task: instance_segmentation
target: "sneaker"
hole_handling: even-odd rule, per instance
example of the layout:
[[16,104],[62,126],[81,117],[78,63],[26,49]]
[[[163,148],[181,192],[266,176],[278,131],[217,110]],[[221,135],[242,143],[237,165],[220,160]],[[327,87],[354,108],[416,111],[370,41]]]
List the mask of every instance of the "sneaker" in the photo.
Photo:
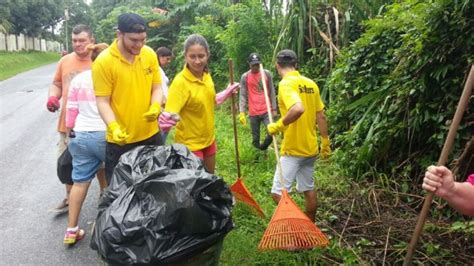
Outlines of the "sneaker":
[[66,231],[63,242],[66,244],[72,245],[76,243],[78,241],[84,238],[85,232],[83,229],[79,229],[75,231],[69,230]]
[[55,207],[50,210],[51,212],[60,213],[64,213],[68,211],[68,199],[66,198],[64,199],[63,199],[59,205]]

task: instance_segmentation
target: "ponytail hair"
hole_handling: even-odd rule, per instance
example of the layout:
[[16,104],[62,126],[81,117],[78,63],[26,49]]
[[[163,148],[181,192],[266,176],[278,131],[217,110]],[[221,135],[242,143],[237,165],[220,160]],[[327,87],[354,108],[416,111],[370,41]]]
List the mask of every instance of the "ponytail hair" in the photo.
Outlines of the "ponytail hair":
[[[210,55],[209,46],[207,41],[202,35],[198,34],[193,34],[189,36],[188,36],[184,43],[184,54],[186,57],[187,52],[191,46],[196,45],[196,44],[201,46],[204,47],[209,59]],[[208,63],[204,68],[204,72],[208,72],[209,71],[208,67]]]

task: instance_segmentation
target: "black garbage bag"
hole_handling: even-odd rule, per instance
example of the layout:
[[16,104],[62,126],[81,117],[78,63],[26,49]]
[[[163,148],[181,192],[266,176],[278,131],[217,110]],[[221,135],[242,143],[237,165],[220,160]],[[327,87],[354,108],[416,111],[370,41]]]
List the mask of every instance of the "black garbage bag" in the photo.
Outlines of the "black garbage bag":
[[72,157],[67,147],[63,152],[58,158],[57,163],[57,175],[61,183],[64,184],[73,185],[72,174],[72,167],[73,169],[72,162]]
[[170,264],[182,262],[219,243],[234,226],[231,218],[232,196],[230,189],[221,178],[205,172],[201,160],[193,154],[183,145],[175,144],[166,146],[140,146],[122,155],[112,177],[111,183],[100,200],[99,210],[90,245],[109,263],[116,264]]

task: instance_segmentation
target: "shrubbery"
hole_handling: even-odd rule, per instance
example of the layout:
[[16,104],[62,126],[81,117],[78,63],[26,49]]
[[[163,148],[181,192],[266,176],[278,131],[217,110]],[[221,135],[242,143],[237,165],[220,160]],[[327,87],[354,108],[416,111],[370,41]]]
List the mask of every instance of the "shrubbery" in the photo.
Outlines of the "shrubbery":
[[[350,176],[361,176],[372,170],[379,172],[391,173],[396,177],[416,177],[428,164],[435,163],[439,155],[463,88],[464,82],[474,58],[474,1],[421,1],[409,0],[401,3],[393,4],[384,16],[366,22],[366,32],[352,45],[346,49],[329,79],[326,88],[330,93],[330,118],[339,152],[337,159]],[[462,144],[471,136],[474,109],[474,105],[470,104],[459,129],[454,148],[454,156],[461,152]]]

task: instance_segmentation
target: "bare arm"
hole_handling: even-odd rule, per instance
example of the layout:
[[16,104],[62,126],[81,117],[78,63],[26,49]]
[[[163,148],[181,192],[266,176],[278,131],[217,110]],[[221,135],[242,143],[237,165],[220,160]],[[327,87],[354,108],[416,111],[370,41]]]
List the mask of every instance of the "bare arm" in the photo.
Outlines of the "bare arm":
[[111,122],[116,121],[116,118],[114,113],[110,105],[110,96],[97,96],[96,99],[98,110],[100,114],[101,117],[108,126]]
[[444,199],[456,210],[465,215],[474,216],[474,185],[466,182],[455,182],[451,171],[447,168],[443,166],[430,166],[426,171],[422,186],[425,190],[433,192],[435,195]]
[[305,111],[305,110],[302,103],[301,102],[297,102],[297,103],[290,107],[290,108],[286,114],[282,119],[283,124],[286,126],[292,123],[298,119]]
[[465,182],[455,182],[454,187],[452,193],[444,199],[454,208],[465,215],[474,216],[474,187],[472,184]]
[[328,128],[326,118],[324,111],[325,110],[322,110],[316,113],[317,124],[321,137],[327,138],[328,136]]
[[52,96],[56,96],[59,100],[62,96],[62,86],[61,82],[55,81],[54,80],[50,87],[48,93],[48,97]]

